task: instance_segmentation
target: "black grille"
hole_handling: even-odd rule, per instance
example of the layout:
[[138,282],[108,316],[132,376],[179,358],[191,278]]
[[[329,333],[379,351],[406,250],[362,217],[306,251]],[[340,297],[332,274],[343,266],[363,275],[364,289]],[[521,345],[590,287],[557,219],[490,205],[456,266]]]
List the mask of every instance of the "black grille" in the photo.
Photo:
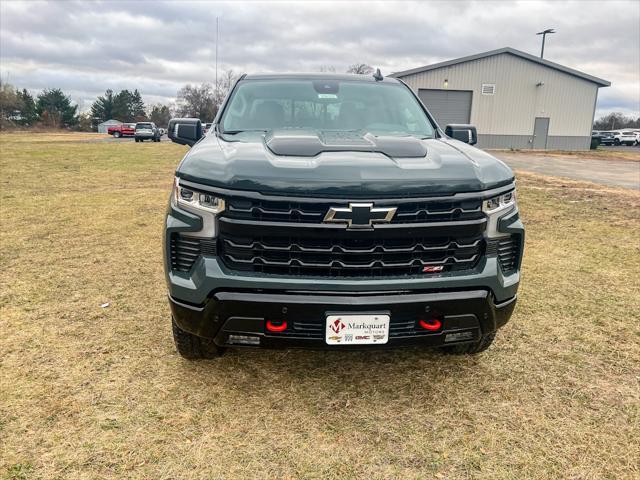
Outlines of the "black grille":
[[[288,222],[293,223],[321,223],[331,206],[347,207],[349,202],[341,201],[306,201],[268,200],[231,197],[226,200],[225,217],[243,220]],[[390,205],[398,208],[391,224],[436,222],[463,220],[471,220],[483,218],[483,214],[481,210],[481,200],[477,199],[454,200],[450,199],[435,199],[431,201],[375,201],[375,207]]]
[[516,270],[519,256],[520,240],[520,235],[514,235],[512,236],[498,241],[497,251],[499,263],[502,270],[506,275]]
[[216,255],[217,251],[215,240],[201,239],[172,233],[170,245],[171,264],[173,270],[186,272],[190,270],[200,255]]
[[[486,243],[483,236],[486,224],[481,198],[440,197],[363,200],[292,198],[230,195],[225,198],[226,207],[218,221],[218,253],[225,266],[231,270],[289,276],[346,277],[391,277],[434,274],[474,269],[484,254]],[[345,225],[323,223],[331,207],[346,208],[350,203],[373,203],[374,207],[397,208],[390,224],[379,224],[371,228],[349,228]]]
[[442,272],[466,270],[473,268],[481,257],[484,247],[483,236],[461,238],[443,237],[419,237],[398,233],[399,238],[379,238],[374,232],[354,238],[342,237],[319,238],[312,236],[299,236],[257,235],[251,238],[234,236],[221,231],[220,242],[220,254],[226,265],[232,269],[270,274],[339,277],[373,277],[407,275],[424,275],[424,267],[442,267]]

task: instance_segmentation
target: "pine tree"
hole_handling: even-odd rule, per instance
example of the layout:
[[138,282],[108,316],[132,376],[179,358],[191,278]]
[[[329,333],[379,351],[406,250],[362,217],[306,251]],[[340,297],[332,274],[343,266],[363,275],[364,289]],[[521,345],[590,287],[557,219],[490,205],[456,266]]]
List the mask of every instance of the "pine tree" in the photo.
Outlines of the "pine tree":
[[33,96],[25,89],[23,89],[22,92],[17,92],[17,95],[21,102],[20,113],[20,119],[18,123],[28,126],[33,125],[37,121],[38,117],[36,110],[36,105]]
[[134,119],[131,108],[131,102],[132,94],[126,89],[121,91],[114,96],[113,114],[113,118],[119,120],[123,122],[132,122]]
[[41,121],[47,125],[54,127],[65,127],[74,125],[78,122],[77,111],[77,105],[72,105],[70,97],[66,96],[60,89],[46,89],[38,95],[36,106],[36,111]]
[[140,93],[136,88],[130,98],[130,110],[134,120],[138,121],[142,121],[147,119],[145,111],[145,106]]
[[97,123],[103,122],[114,118],[114,96],[112,90],[107,89],[104,96],[98,97],[94,102],[91,107],[91,115]]

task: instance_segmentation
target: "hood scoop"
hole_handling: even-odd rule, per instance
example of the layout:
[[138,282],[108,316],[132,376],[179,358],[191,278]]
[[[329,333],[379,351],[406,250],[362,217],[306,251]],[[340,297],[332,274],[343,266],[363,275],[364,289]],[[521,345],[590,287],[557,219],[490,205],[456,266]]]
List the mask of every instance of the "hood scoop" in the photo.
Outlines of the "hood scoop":
[[427,152],[425,142],[413,136],[378,136],[360,131],[350,132],[339,131],[341,132],[306,130],[273,130],[265,135],[264,140],[266,146],[273,154],[281,156],[314,157],[324,152],[377,152],[392,158],[412,158],[425,157]]

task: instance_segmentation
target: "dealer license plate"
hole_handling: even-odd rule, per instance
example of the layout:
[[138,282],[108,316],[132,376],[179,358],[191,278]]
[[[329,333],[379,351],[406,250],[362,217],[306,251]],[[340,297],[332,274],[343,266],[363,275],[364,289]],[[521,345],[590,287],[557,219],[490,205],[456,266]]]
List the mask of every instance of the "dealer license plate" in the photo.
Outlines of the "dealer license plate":
[[326,318],[326,333],[325,335],[326,343],[330,345],[351,345],[374,344],[386,344],[388,341],[390,316],[382,314],[353,315],[328,315]]

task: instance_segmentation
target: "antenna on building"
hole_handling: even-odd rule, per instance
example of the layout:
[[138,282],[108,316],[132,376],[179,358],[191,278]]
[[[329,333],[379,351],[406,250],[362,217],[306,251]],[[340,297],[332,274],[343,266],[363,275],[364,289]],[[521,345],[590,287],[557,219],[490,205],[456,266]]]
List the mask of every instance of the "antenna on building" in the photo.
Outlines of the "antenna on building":
[[543,36],[542,43],[540,58],[543,58],[544,54],[544,50],[545,44],[546,34],[551,34],[556,33],[554,29],[552,27],[551,29],[547,29],[543,31],[537,33],[536,35],[541,35]]
[[383,76],[379,68],[377,68],[375,74],[374,72],[373,78],[377,81],[381,81],[383,80]]

